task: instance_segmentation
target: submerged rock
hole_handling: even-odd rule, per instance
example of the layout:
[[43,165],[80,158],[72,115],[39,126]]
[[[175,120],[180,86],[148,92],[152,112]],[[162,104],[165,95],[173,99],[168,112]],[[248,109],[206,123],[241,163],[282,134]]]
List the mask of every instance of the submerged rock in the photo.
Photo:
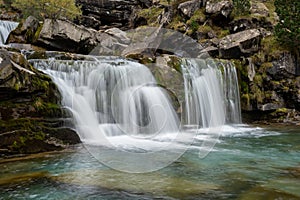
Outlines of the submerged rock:
[[138,174],[124,173],[113,170],[87,170],[75,171],[62,174],[59,176],[53,176],[52,178],[54,181],[77,186],[85,186],[106,188],[106,189],[110,190],[127,191],[137,193],[148,193],[156,195],[169,195],[175,198],[185,199],[192,196],[195,196],[214,191],[219,189],[219,186],[208,182],[203,183],[199,182],[185,180],[180,178],[169,176],[163,176],[157,172],[151,173]]

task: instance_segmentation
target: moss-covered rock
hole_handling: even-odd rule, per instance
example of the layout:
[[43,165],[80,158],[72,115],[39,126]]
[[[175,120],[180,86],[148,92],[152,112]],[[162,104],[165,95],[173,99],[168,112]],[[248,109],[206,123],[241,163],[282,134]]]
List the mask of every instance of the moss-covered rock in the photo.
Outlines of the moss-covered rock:
[[7,40],[8,43],[26,43],[31,44],[36,42],[39,36],[39,34],[42,28],[42,26],[37,19],[31,16],[24,21],[20,23],[19,24],[17,28],[13,31],[12,31]]
[[35,153],[45,151],[60,149],[64,148],[68,144],[72,144],[80,142],[79,138],[75,132],[69,129],[64,128],[64,122],[60,119],[66,116],[66,111],[63,110],[59,104],[61,98],[58,90],[56,86],[52,81],[50,77],[32,67],[24,57],[19,53],[9,51],[2,49],[0,51],[0,150],[0,156],[23,153]]

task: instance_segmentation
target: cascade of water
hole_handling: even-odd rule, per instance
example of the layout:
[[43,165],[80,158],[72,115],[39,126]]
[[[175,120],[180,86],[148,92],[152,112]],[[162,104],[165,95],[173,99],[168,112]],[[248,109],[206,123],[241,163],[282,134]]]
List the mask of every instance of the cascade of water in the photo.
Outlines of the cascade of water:
[[106,136],[113,136],[126,134],[136,137],[149,137],[164,132],[173,132],[178,131],[179,121],[167,95],[160,87],[158,87],[154,78],[148,68],[141,64],[121,59],[110,59],[112,60],[101,59],[101,61],[74,61],[42,60],[32,60],[35,67],[50,75],[58,86],[63,96],[62,104],[69,108],[72,112],[76,121],[76,128],[80,135],[82,141],[93,141],[102,139],[100,132],[104,132]]
[[238,87],[235,68],[232,64],[220,64],[221,68],[215,64],[212,60],[190,59],[186,59],[182,64],[182,70],[184,79],[185,95],[185,114],[184,112],[185,123],[189,125],[198,125],[205,128],[210,127],[222,126],[225,123],[240,123],[241,121]]
[[6,40],[8,37],[11,31],[15,29],[18,25],[18,23],[16,22],[8,21],[4,21],[0,20],[0,45],[3,44],[5,44]]
[[196,59],[185,60],[185,61],[182,65],[182,69],[183,73],[185,89],[185,117],[186,123],[190,125],[195,124],[205,128],[210,127],[219,126],[224,124],[225,113],[224,106],[222,88],[221,86],[222,80],[221,72],[214,66],[208,63],[204,60]]
[[224,97],[226,108],[226,123],[234,124],[238,124],[242,122],[241,113],[240,101],[239,88],[237,74],[235,66],[230,62],[224,63],[221,62],[220,65],[221,69],[223,72],[223,87]]

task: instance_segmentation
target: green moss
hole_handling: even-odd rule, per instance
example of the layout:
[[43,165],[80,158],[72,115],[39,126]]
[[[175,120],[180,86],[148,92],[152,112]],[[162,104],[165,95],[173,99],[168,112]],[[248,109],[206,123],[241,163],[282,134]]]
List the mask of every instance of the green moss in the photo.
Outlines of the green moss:
[[258,103],[263,103],[264,98],[264,94],[261,90],[257,85],[252,85],[251,88],[250,96],[251,100],[256,101]]
[[42,98],[38,97],[37,97],[34,102],[33,105],[36,110],[44,117],[51,117],[60,116],[62,112],[60,105],[53,103],[49,102],[45,102]]
[[206,25],[202,26],[201,25],[198,29],[198,32],[207,33],[213,30],[212,29],[210,26]]
[[151,26],[159,25],[158,24],[158,20],[157,22],[158,17],[163,11],[165,9],[157,7],[156,7],[152,7],[147,9],[142,9],[142,10],[138,12],[138,16],[141,17],[145,18],[147,20],[147,24]]
[[242,94],[248,94],[249,92],[249,85],[247,81],[245,80],[248,80],[248,74],[247,67],[246,67],[244,62],[240,61],[242,60],[233,59],[232,62],[235,66],[237,70],[238,74],[238,78],[239,82],[240,90]]
[[289,91],[289,87],[285,86],[283,87],[282,88],[283,93],[284,92],[288,92]]
[[270,36],[263,38],[261,41],[261,45],[262,49],[261,51],[262,55],[260,56],[265,56],[263,57],[267,58],[266,62],[272,62],[274,60],[278,59],[284,50],[280,44],[278,42],[274,36]]
[[190,22],[188,23],[190,28],[193,32],[196,32],[200,26],[198,22],[194,20],[190,20],[192,21],[188,21]]
[[35,33],[34,32],[33,41],[31,42],[36,42],[38,39],[41,31],[43,27],[44,26],[40,24],[37,29]]
[[179,15],[175,15],[177,16],[173,17],[172,21],[170,23],[167,27],[174,30],[181,32],[185,32],[186,30],[186,25],[183,21],[182,17]]
[[169,59],[170,57],[170,62],[169,60],[167,64],[169,64],[167,65],[173,68],[180,73],[182,73],[181,68],[181,62],[180,58],[179,58],[175,56],[170,56]]
[[250,106],[250,95],[248,94],[242,94],[241,97],[241,103],[243,108],[246,108]]
[[290,111],[286,108],[279,108],[273,113],[287,113]]
[[273,67],[273,63],[271,62],[266,62],[262,64],[261,67],[261,68],[265,69],[272,68]]
[[253,82],[259,86],[262,87],[263,85],[263,78],[261,74],[256,74],[254,77]]
[[250,4],[250,0],[233,0],[233,2],[234,8],[232,14],[231,12],[231,17],[242,17],[240,16],[244,17],[249,15],[250,13],[250,9],[251,5]]
[[46,136],[46,134],[40,131],[36,132],[34,132],[28,131],[27,134],[21,133],[21,135],[17,136],[17,140],[14,141],[10,147],[15,151],[22,153],[24,153],[24,149],[27,149],[29,144],[32,144],[32,141],[41,141],[45,140]]
[[14,89],[17,91],[19,91],[22,85],[19,81],[14,84]]
[[275,9],[274,0],[267,0],[264,2],[265,6],[269,9],[269,17],[267,17],[267,21],[271,22],[272,24],[276,24],[277,20],[277,15],[275,13]]
[[191,18],[186,22],[188,24],[186,25],[191,25],[191,24],[196,22],[197,23],[199,24],[205,22],[206,18],[206,17],[205,13],[204,15],[205,9],[204,8],[196,10]]
[[218,32],[217,31],[218,37],[218,38],[222,38],[230,34],[230,32],[231,31],[224,29],[222,30]]

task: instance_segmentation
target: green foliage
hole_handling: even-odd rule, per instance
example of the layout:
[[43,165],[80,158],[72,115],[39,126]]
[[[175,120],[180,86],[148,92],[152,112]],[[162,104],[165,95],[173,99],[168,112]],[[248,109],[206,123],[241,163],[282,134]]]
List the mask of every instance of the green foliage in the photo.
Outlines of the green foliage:
[[18,9],[19,10],[23,12],[24,17],[29,17],[27,16],[31,15],[39,19],[49,18],[54,19],[65,18],[69,19],[73,19],[78,16],[81,15],[81,11],[79,7],[76,6],[75,1],[76,0],[58,0],[60,1],[54,0],[25,0],[27,1],[21,0],[13,0],[13,2],[12,6]]
[[299,52],[300,50],[300,1],[298,0],[275,0],[275,3],[276,11],[280,19],[279,23],[276,25],[275,30],[275,35],[280,43],[291,50]]
[[250,6],[251,8],[250,0],[233,0],[234,9],[233,12],[234,16],[245,16],[249,14],[250,12]]
[[160,16],[163,12],[163,8],[156,7],[152,7],[150,8],[141,10],[138,14],[138,16],[143,17],[147,20],[147,24],[151,26],[154,26],[158,25],[158,20],[159,14]]
[[189,25],[190,25],[190,27],[193,31],[193,32],[197,31],[200,25],[199,25],[197,21],[193,20],[192,20]]

